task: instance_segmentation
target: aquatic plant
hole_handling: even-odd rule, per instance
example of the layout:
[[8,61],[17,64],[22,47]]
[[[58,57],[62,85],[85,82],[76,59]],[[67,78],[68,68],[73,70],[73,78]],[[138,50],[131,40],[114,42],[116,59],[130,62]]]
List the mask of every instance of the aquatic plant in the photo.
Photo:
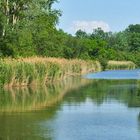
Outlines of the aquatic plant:
[[79,75],[84,74],[89,72],[93,72],[100,71],[101,69],[100,63],[96,61],[90,61],[92,60],[87,61],[75,59],[76,60],[71,60],[56,58],[49,58],[31,57],[33,58],[28,58],[10,59],[12,58],[2,59],[0,61],[0,85],[3,86],[9,87],[16,86],[22,86],[44,84],[49,81],[54,81],[59,80],[71,75]]
[[129,61],[109,61],[106,68],[108,70],[109,69],[110,70],[123,69],[135,69],[136,67],[136,66],[133,62]]

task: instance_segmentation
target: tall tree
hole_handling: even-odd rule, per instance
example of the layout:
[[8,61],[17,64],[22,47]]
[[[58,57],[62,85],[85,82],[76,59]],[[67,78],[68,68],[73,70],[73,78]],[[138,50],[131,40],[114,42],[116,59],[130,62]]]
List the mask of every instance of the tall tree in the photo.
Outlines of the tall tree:
[[53,3],[57,1],[55,0],[1,0],[0,7],[0,14],[3,18],[1,26],[3,26],[2,29],[2,36],[4,36],[6,32],[6,28],[7,26],[11,28],[13,30],[15,25],[20,21],[25,18],[30,20],[34,18],[33,17],[40,15],[40,13],[44,12],[45,13],[52,16],[52,15],[56,15],[57,18],[57,13],[60,13],[56,10],[52,10],[52,8],[51,8]]

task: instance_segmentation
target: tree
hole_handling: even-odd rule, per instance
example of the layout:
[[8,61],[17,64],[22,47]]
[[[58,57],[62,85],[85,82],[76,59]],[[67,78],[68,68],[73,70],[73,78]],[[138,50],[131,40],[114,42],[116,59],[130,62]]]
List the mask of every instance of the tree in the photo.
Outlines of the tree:
[[[35,46],[37,46],[38,44],[39,39],[41,43],[41,39],[43,35],[43,40],[47,40],[48,35],[46,34],[51,35],[54,30],[56,25],[58,21],[58,18],[61,14],[59,10],[52,9],[52,4],[57,1],[55,0],[1,0],[0,7],[1,8],[0,13],[0,39],[1,39],[3,43],[1,43],[0,48],[1,54],[4,54],[9,47],[17,54],[15,55],[19,55],[30,54],[28,55],[34,54],[35,50]],[[1,48],[6,48],[4,49]]]
[[132,52],[140,51],[140,24],[135,24],[137,25],[129,25],[129,27],[124,31],[127,33],[128,39],[129,51],[134,51]]
[[129,42],[130,50],[131,51],[133,52],[140,51],[140,33],[131,33],[129,38]]
[[140,24],[132,25],[133,24],[129,25],[127,29],[124,31],[131,33],[140,33]]
[[94,29],[91,35],[91,38],[94,39],[106,40],[108,36],[108,33],[104,32],[101,28],[96,28],[98,29]]
[[84,38],[88,38],[88,34],[85,32],[81,30],[78,30],[75,34],[77,38],[81,38],[80,39]]

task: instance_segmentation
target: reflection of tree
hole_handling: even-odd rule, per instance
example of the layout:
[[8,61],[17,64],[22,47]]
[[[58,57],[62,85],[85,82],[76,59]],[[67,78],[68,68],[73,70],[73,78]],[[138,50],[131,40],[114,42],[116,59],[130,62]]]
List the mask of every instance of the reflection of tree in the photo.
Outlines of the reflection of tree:
[[64,101],[65,101],[70,104],[72,103],[79,104],[86,101],[87,98],[91,98],[89,99],[93,100],[94,103],[101,104],[103,102],[104,96],[104,92],[101,92],[105,89],[99,87],[100,85],[101,84],[97,81],[93,81],[91,82],[87,85],[81,87],[75,90],[70,90],[66,95]]
[[117,102],[121,102],[125,103],[129,107],[133,107],[140,106],[140,98],[139,94],[140,90],[140,86],[136,83],[138,82],[134,80],[120,80],[122,81],[116,80],[93,80],[93,82],[89,83],[89,84],[79,88],[80,89],[70,91],[66,94],[65,98],[65,102],[66,101],[70,103],[74,103],[72,102],[78,103],[85,102],[87,98],[91,99],[92,101],[98,105],[102,104],[105,100],[111,100],[111,99],[119,101]]
[[134,89],[133,87],[131,90],[131,91],[128,102],[128,106],[131,107],[140,107],[140,85],[139,81],[135,81]]
[[140,132],[140,114],[139,112],[138,119],[138,128]]

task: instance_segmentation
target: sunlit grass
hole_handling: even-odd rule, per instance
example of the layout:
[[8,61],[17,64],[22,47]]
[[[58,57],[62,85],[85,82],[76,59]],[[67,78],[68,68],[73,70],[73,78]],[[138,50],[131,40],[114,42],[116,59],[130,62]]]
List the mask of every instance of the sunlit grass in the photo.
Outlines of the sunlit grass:
[[9,58],[0,60],[0,85],[3,86],[9,87],[14,86],[23,86],[39,84],[44,84],[49,81],[54,81],[59,80],[68,76],[73,75],[79,75],[84,74],[90,72],[100,71],[101,69],[100,63],[96,61],[90,61],[79,60],[77,59],[71,60],[56,58],[52,58],[30,57],[32,58],[27,58],[13,59]]
[[136,67],[136,66],[133,62],[129,61],[109,61],[106,69],[112,70],[119,69],[135,69]]

